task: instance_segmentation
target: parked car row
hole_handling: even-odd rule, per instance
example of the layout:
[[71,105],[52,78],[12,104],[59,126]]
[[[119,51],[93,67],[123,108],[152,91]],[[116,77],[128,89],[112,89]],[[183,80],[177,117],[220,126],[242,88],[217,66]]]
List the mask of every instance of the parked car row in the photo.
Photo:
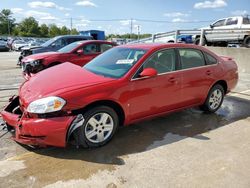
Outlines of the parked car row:
[[57,51],[58,50],[74,42],[84,40],[89,40],[93,38],[89,36],[71,35],[64,35],[62,36],[58,36],[51,39],[41,45],[37,46],[29,47],[24,47],[22,50],[17,64],[21,66],[21,62],[23,58],[29,55],[45,52]]
[[7,44],[7,41],[3,40],[0,40],[0,51],[9,51],[10,50]]
[[26,47],[39,46],[48,40],[49,39],[33,38],[16,37],[13,38],[11,37],[7,39],[7,44],[9,48],[10,49],[16,51],[21,51],[23,47]]
[[[6,123],[8,130],[14,130],[14,140],[23,144],[42,147],[51,146],[64,147],[73,140],[77,146],[88,147],[97,147],[102,146],[112,139],[119,126],[128,125],[149,118],[160,116],[164,114],[196,106],[200,106],[202,110],[208,113],[216,112],[222,104],[224,96],[236,86],[238,78],[237,64],[229,57],[221,57],[202,47],[194,45],[182,44],[141,44],[116,46],[112,43],[101,41],[86,40],[73,42],[56,52],[39,53],[23,58],[21,62],[25,74],[29,76],[19,89],[19,96],[12,97],[9,103],[1,113],[3,119]],[[50,67],[55,62],[61,64]]]
[[82,66],[84,65],[100,54],[113,47],[117,45],[114,43],[109,42],[105,41],[90,40],[86,40],[84,41],[80,41],[74,42],[66,46],[55,52],[47,52],[30,55],[22,59],[21,62],[22,69],[26,79],[40,71],[53,66],[66,62],[70,62],[77,65]]

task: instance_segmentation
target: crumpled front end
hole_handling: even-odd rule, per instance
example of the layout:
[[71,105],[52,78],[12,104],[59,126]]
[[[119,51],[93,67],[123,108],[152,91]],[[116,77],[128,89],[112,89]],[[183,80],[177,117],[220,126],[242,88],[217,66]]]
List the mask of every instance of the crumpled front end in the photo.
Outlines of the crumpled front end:
[[29,145],[38,146],[42,147],[49,146],[65,147],[68,135],[68,130],[73,129],[77,122],[76,123],[77,115],[67,115],[49,116],[45,115],[40,117],[39,116],[35,117],[25,111],[23,107],[21,106],[19,101],[19,97],[14,97],[9,104],[1,113],[3,119],[6,123],[8,127],[14,129],[13,139],[18,142],[22,144]]
[[17,65],[21,66],[22,61],[24,57],[34,54],[33,53],[31,49],[23,49],[20,54],[19,58],[18,59]]
[[42,60],[37,60],[23,61],[22,59],[21,65],[23,73],[24,78],[27,80],[35,74],[39,72],[44,69],[45,69],[45,67],[42,62]]

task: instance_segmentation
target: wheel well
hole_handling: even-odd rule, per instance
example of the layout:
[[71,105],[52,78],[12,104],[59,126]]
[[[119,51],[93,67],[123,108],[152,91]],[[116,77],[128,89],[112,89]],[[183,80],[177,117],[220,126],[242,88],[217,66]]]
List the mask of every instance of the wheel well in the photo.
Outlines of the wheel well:
[[119,118],[119,125],[122,126],[124,122],[125,118],[125,114],[123,108],[117,103],[113,101],[109,100],[100,100],[102,101],[97,101],[92,103],[88,105],[83,108],[76,110],[73,111],[73,114],[77,114],[76,115],[80,113],[84,114],[86,112],[92,108],[98,106],[107,106],[113,109],[117,114]]
[[245,35],[243,40],[244,40],[249,36],[250,36],[250,35],[246,35]]
[[213,86],[218,84],[222,86],[224,90],[224,91],[226,95],[228,87],[226,81],[222,80],[220,80],[216,82]]
[[171,40],[166,43],[174,43],[176,41]]
[[196,35],[195,38],[195,39],[200,38],[200,35]]

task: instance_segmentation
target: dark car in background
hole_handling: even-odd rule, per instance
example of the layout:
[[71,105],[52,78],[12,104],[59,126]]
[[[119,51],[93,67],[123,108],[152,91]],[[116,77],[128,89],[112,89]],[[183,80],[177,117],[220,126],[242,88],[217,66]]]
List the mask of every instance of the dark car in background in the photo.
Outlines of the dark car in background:
[[9,51],[9,48],[6,41],[2,40],[0,40],[0,51]]
[[48,68],[62,63],[69,62],[76,65],[82,66],[86,64],[93,59],[102,53],[115,46],[117,45],[113,42],[109,42],[100,40],[86,40],[84,41],[78,41],[70,44],[62,48],[56,52],[47,52],[31,55],[27,57],[23,58],[21,64],[24,76],[27,79],[34,74]]
[[23,57],[34,54],[45,52],[56,51],[74,42],[78,41],[87,40],[91,40],[92,38],[93,37],[89,36],[71,35],[66,35],[62,36],[58,36],[51,39],[41,45],[42,46],[28,47],[22,48],[22,51],[18,60],[18,65],[21,65],[21,61],[23,58]]

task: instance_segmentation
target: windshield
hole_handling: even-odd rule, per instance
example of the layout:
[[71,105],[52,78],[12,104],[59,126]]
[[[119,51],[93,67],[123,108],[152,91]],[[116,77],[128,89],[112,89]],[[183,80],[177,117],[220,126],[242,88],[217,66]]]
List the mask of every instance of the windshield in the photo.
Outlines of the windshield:
[[79,42],[74,42],[64,47],[59,50],[58,51],[58,52],[67,53],[71,52],[72,50],[83,43],[84,42],[81,42],[77,41]]
[[56,36],[55,38],[53,38],[47,41],[40,46],[45,47],[46,47],[50,45],[56,40],[57,40]]
[[83,67],[84,68],[93,73],[105,76],[106,77],[116,78],[120,78],[126,74],[137,62],[146,52],[147,51],[142,49],[126,48],[112,48],[94,59]]

